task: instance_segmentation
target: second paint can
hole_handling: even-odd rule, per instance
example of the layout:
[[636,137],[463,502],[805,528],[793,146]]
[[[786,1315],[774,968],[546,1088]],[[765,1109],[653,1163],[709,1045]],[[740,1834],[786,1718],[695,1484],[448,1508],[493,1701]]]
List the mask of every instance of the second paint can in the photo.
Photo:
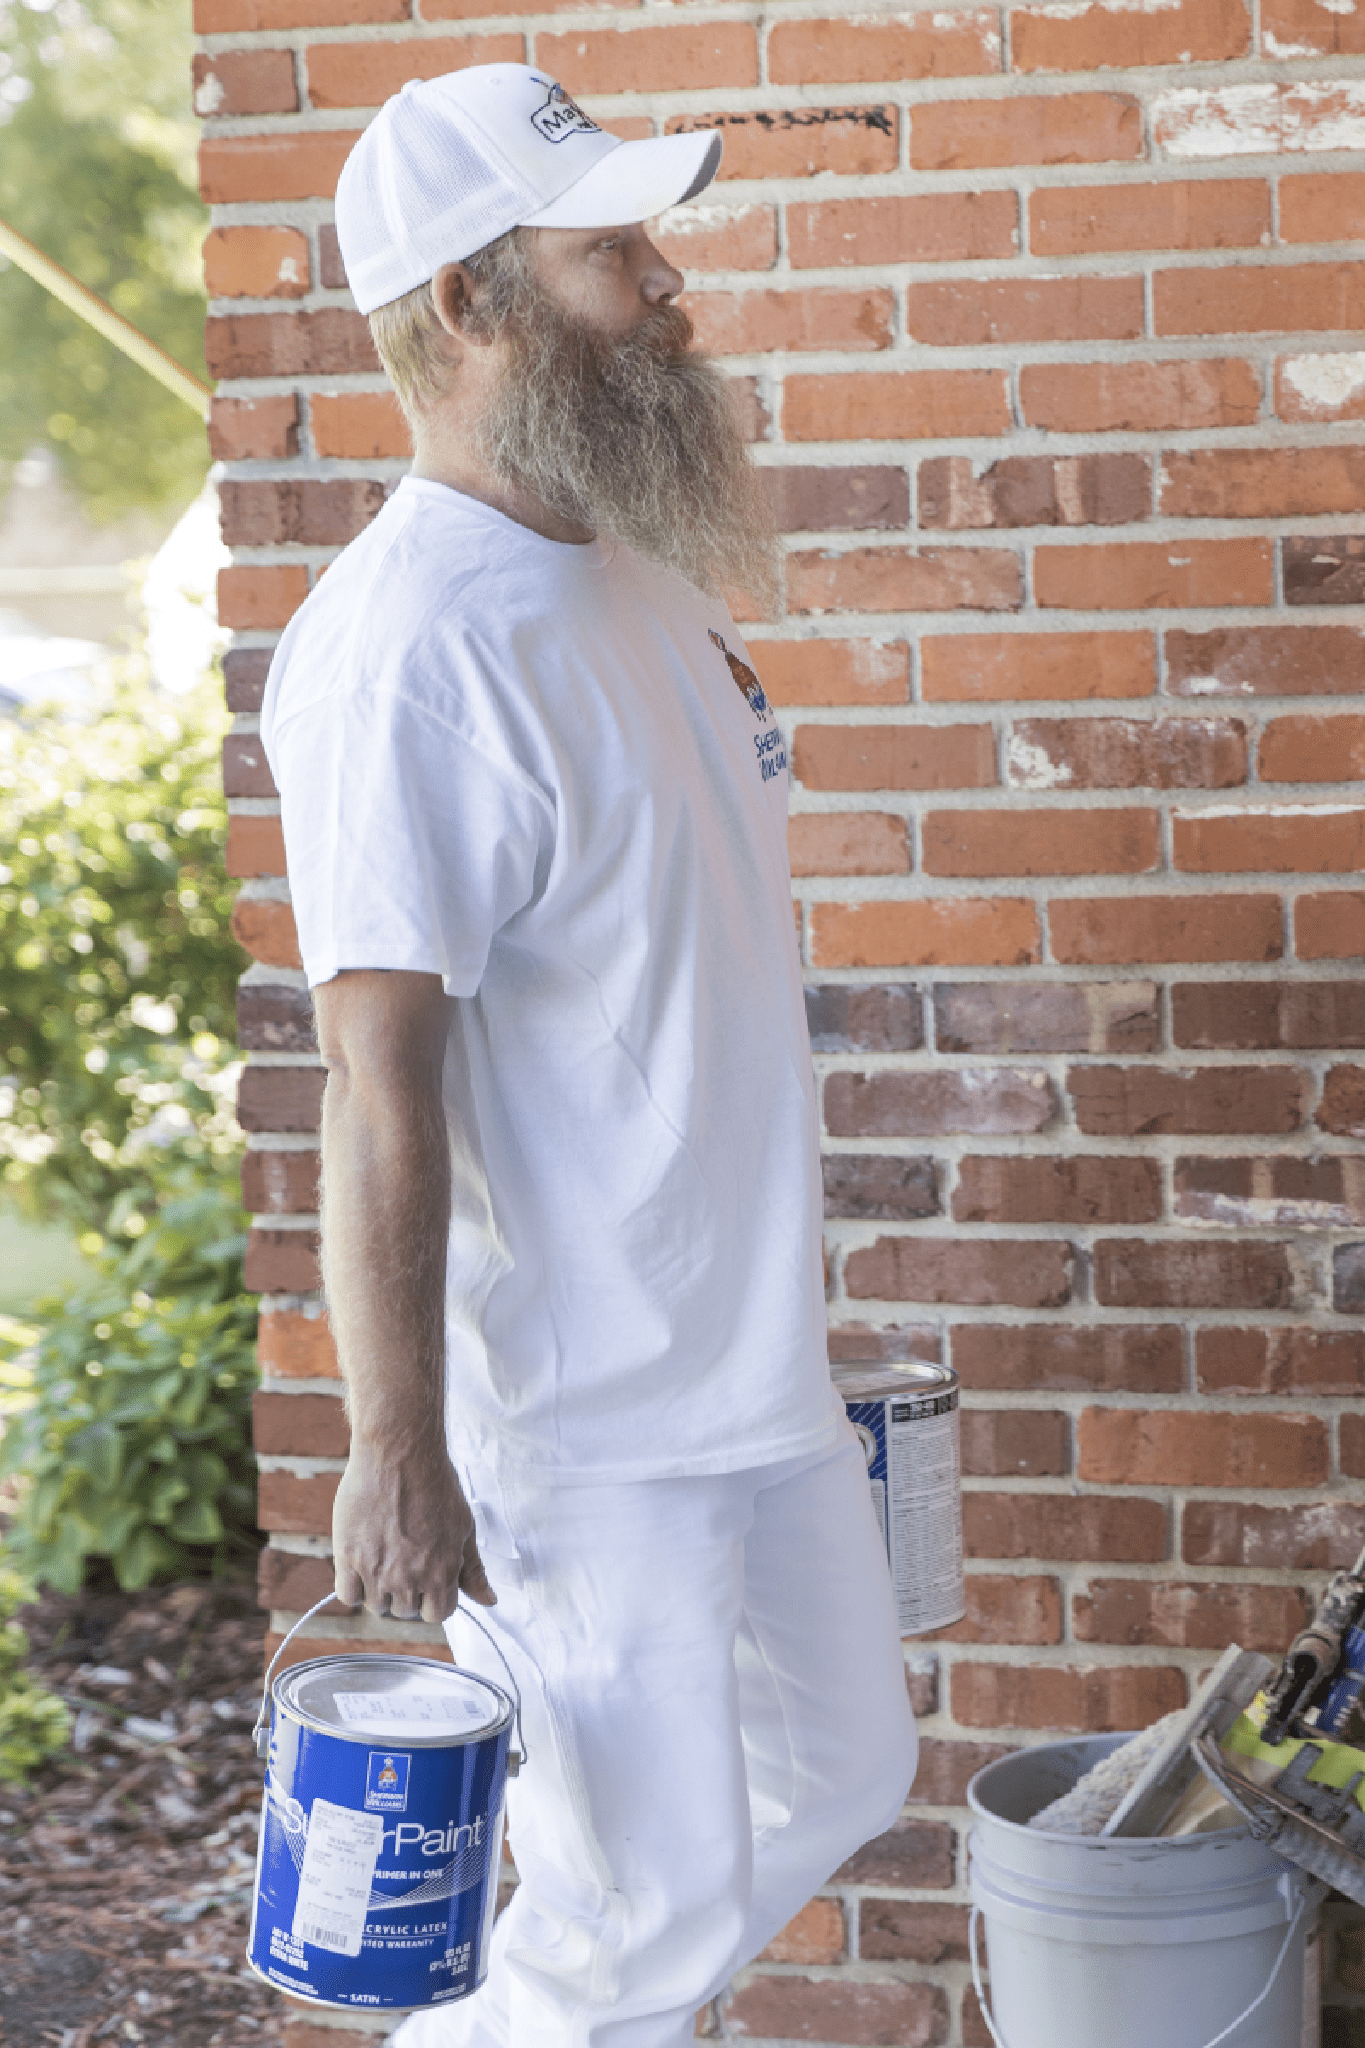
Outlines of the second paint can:
[[961,1475],[957,1374],[947,1367],[914,1362],[897,1365],[850,1363],[834,1367],[834,1383],[863,1447],[874,1505],[889,1558],[901,1636],[924,1634],[953,1624],[965,1613],[960,1479]]

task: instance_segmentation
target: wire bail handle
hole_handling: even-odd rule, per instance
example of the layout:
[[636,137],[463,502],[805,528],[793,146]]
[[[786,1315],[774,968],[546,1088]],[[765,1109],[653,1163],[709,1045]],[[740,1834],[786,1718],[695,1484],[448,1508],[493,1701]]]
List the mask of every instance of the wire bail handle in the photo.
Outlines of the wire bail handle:
[[[271,1731],[270,1699],[272,1678],[281,1657],[293,1638],[308,1622],[337,1597],[334,1589],[298,1618],[280,1642],[266,1670],[260,1707],[252,1732],[252,1746],[258,1760],[268,1760]],[[495,1652],[509,1681],[514,1701],[517,1750],[509,1749],[507,1760],[507,1776],[516,1777],[529,1756],[523,1732],[521,1694],[514,1675],[500,1646],[485,1625],[462,1603],[457,1610],[476,1626]]]

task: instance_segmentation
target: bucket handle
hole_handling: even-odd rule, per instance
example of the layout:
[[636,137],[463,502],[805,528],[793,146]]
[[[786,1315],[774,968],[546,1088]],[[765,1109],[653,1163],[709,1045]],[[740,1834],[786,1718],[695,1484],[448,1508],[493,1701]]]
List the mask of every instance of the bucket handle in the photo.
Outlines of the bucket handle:
[[[290,1642],[303,1626],[337,1597],[333,1589],[294,1622],[278,1646],[265,1673],[261,1703],[252,1733],[252,1745],[257,1758],[263,1761],[269,1757],[270,1717],[269,1708],[271,1681],[280,1658]],[[516,1776],[529,1758],[522,1727],[522,1704],[520,1690],[503,1651],[492,1634],[470,1609],[466,1602],[456,1610],[474,1623],[494,1650],[509,1680],[515,1704],[515,1724],[518,1749],[508,1752],[507,1776]]]
[[[1274,1986],[1287,1956],[1309,1898],[1309,1888],[1300,1891],[1299,1899],[1280,1949],[1264,1986],[1258,1995],[1232,2022],[1204,2044],[1202,2048],[1217,2048],[1239,2029],[1266,2000]],[[980,1907],[973,1904],[969,1923],[969,1942],[972,1979],[981,2012],[996,2048],[1007,2048],[989,2007],[982,1979],[979,1946]]]

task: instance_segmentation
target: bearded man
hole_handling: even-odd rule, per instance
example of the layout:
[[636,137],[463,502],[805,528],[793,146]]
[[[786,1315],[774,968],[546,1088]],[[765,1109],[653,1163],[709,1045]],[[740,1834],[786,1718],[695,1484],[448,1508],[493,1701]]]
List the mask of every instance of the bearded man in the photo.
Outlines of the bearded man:
[[692,350],[677,275],[640,223],[705,188],[720,160],[714,133],[618,143],[536,71],[500,64],[411,85],[387,103],[347,161],[336,202],[347,277],[412,426],[415,462],[372,525],[333,564],[281,640],[261,727],[280,793],[293,899],[327,1075],[323,1124],[324,1278],[353,1430],[333,1523],[337,1596],[376,1614],[444,1622],[461,1661],[502,1675],[456,1612],[460,1593],[484,1607],[522,1695],[528,1763],[508,1797],[520,1886],[496,1928],[487,1983],[472,1999],[412,2016],[393,2038],[405,2048],[684,2048],[696,2013],[864,1840],[892,1823],[913,1775],[915,1744],[887,1572],[859,1448],[830,1384],[824,1319],[817,1122],[785,850],[786,750],[720,591],[743,587],[770,601],[776,549],[721,375]]

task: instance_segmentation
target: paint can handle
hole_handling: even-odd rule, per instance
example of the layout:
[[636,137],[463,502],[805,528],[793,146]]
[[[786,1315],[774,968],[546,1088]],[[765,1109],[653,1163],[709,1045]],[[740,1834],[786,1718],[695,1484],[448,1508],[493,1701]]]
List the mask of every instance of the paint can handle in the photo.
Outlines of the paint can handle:
[[[289,1643],[304,1625],[337,1597],[333,1589],[296,1620],[279,1644],[265,1674],[261,1703],[252,1733],[252,1746],[258,1760],[268,1760],[271,1727],[269,1706],[271,1682],[277,1665]],[[509,1751],[507,1762],[507,1775],[516,1777],[523,1763],[529,1761],[522,1725],[522,1701],[519,1687],[501,1648],[494,1637],[472,1612],[466,1602],[456,1610],[465,1614],[483,1634],[499,1658],[511,1686],[515,1707],[515,1721],[518,1749]]]

